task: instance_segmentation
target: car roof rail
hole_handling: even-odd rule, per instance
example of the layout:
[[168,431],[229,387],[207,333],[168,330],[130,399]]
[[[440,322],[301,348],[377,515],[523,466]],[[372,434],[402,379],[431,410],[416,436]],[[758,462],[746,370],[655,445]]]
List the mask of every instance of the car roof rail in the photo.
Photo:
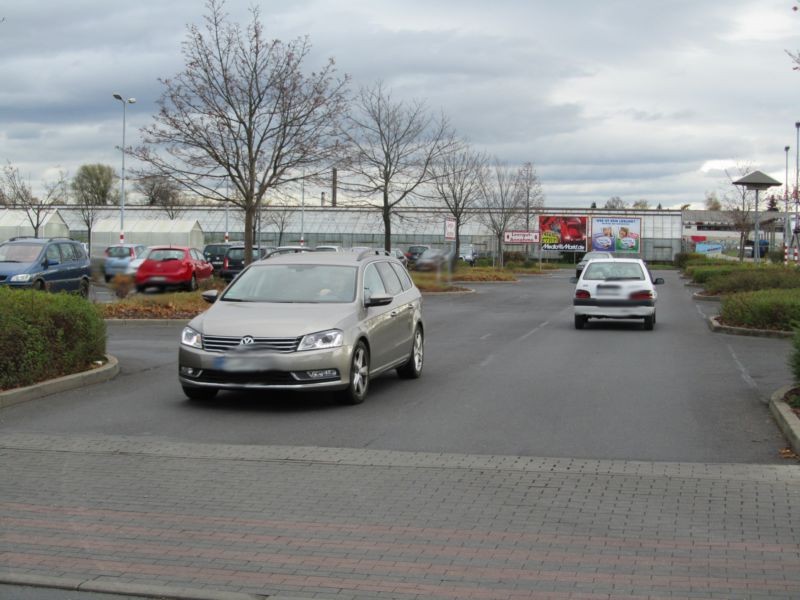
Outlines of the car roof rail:
[[391,256],[390,252],[383,249],[367,249],[360,252],[357,257],[359,261],[369,256]]
[[7,241],[16,241],[26,239],[41,239],[34,236],[29,236],[25,235],[27,236],[17,236],[9,238]]

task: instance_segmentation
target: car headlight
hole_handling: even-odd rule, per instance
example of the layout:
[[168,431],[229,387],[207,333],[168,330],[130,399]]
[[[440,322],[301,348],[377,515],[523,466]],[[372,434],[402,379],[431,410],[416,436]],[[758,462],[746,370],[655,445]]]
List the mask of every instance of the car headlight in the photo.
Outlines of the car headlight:
[[29,274],[18,274],[10,277],[10,281],[13,282],[26,282],[30,281],[32,276]]
[[324,349],[339,347],[343,345],[343,332],[337,329],[333,329],[304,336],[298,347],[298,351]]
[[189,327],[185,327],[182,332],[181,339],[181,343],[185,345],[200,349],[202,349],[202,336],[200,333]]

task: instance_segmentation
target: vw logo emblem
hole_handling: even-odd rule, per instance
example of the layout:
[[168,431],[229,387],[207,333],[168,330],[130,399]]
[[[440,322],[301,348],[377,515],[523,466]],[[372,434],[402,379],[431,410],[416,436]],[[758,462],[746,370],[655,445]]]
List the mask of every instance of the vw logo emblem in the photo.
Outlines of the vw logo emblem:
[[254,343],[255,341],[253,337],[251,336],[246,336],[241,339],[240,344],[241,345],[250,345]]

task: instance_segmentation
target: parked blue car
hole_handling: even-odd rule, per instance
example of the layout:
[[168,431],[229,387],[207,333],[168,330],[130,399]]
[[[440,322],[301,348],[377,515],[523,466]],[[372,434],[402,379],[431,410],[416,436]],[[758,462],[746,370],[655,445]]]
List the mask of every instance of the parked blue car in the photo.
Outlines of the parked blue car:
[[105,249],[105,259],[103,265],[104,277],[106,282],[110,282],[116,274],[126,274],[132,261],[141,257],[147,248],[146,246],[139,244],[116,244],[110,246]]
[[44,290],[52,292],[65,291],[76,292],[85,298],[89,295],[91,276],[90,261],[80,242],[64,238],[42,238],[26,237],[12,239],[0,245],[0,284],[15,288]]

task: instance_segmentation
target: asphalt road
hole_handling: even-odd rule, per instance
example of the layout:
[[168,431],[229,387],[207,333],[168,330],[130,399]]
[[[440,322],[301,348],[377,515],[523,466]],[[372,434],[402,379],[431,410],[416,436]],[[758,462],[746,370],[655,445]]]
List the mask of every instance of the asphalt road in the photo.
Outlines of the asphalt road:
[[658,322],[654,332],[643,331],[640,322],[591,323],[583,332],[573,329],[569,272],[563,270],[551,276],[526,278],[518,284],[479,284],[475,294],[425,296],[427,330],[425,371],[421,380],[404,381],[391,374],[374,381],[367,403],[353,407],[340,406],[328,395],[283,393],[222,393],[213,402],[195,403],[186,400],[176,379],[179,324],[110,324],[108,351],[120,359],[123,372],[112,382],[4,409],[0,415],[0,431],[151,436],[160,439],[241,444],[290,445],[551,457],[658,461],[780,463],[779,451],[786,446],[764,403],[773,390],[792,381],[786,361],[791,347],[789,341],[713,334],[706,326],[703,313],[714,314],[715,305],[695,302],[675,271],[659,273],[668,283],[659,287]]

